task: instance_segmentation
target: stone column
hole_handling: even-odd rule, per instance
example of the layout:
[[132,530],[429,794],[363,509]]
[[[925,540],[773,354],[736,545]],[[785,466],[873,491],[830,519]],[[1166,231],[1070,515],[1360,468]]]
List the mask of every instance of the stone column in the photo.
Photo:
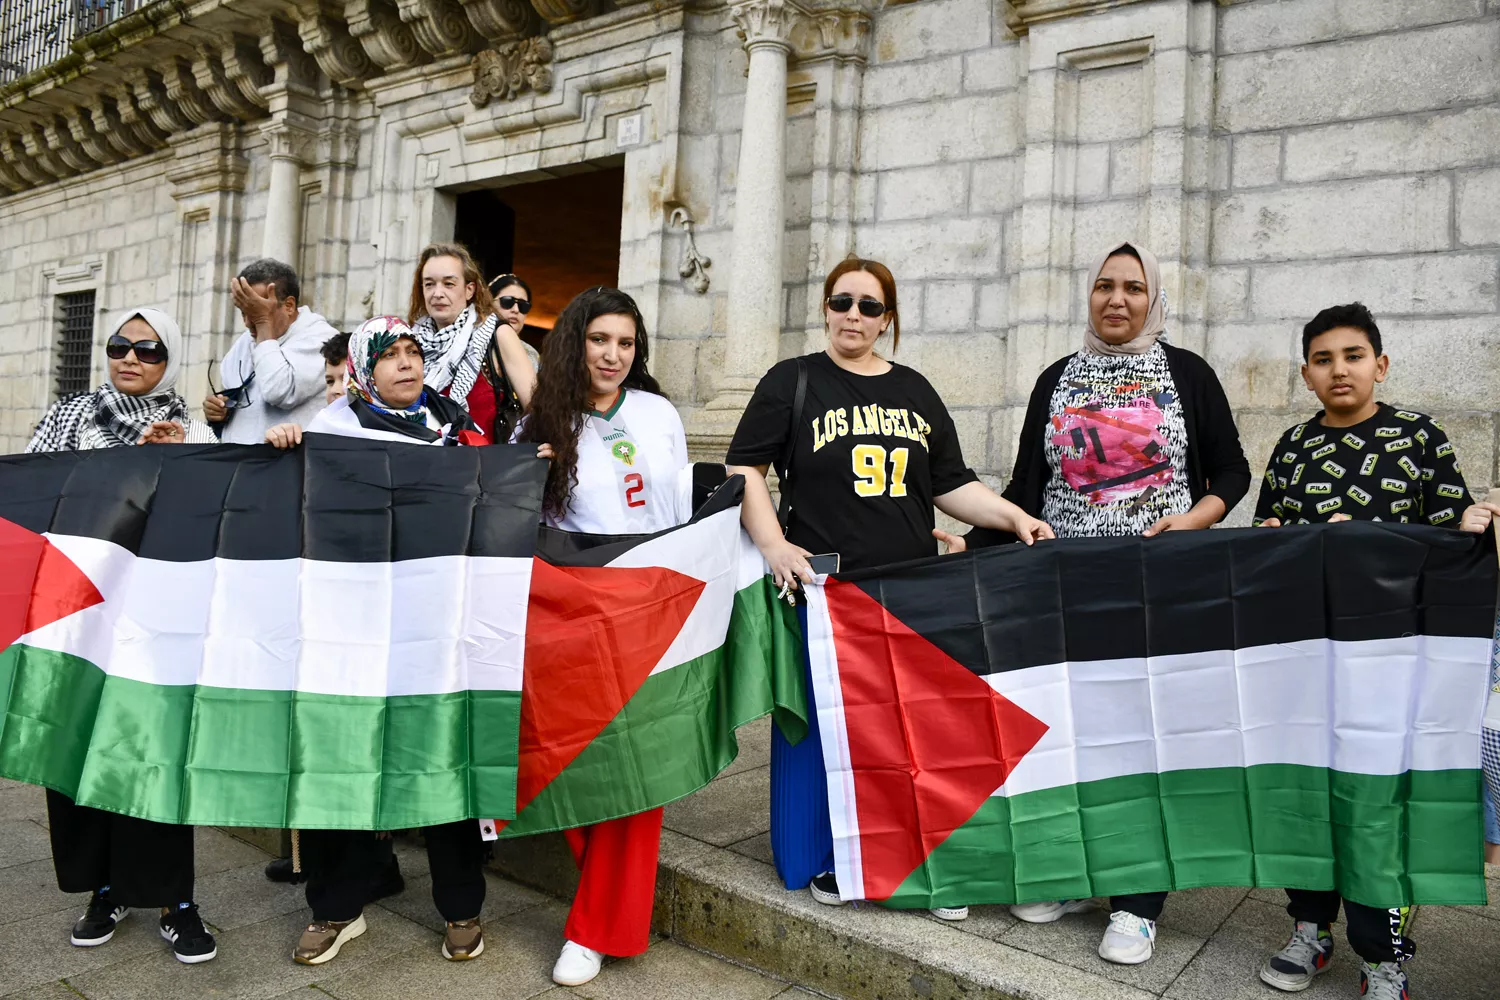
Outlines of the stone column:
[[302,200],[301,185],[302,153],[307,137],[302,130],[281,121],[274,121],[261,128],[268,141],[271,163],[269,187],[262,242],[262,254],[298,268],[302,241]]
[[758,380],[776,360],[783,316],[783,252],[787,78],[788,57],[792,49],[791,33],[803,12],[786,0],[752,0],[732,6],[731,13],[741,30],[749,57],[736,186],[731,265],[728,272],[727,321],[724,373],[717,396],[697,415],[693,428],[694,452],[722,456]]

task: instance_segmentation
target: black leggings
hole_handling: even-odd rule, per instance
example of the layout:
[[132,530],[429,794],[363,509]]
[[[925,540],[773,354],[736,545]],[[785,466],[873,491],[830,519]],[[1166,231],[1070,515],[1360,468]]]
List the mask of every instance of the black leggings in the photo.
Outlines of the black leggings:
[[1367,963],[1404,962],[1414,955],[1415,943],[1405,934],[1410,921],[1410,907],[1381,909],[1342,899],[1338,892],[1288,889],[1288,913],[1293,919],[1330,926],[1338,919],[1341,902],[1345,913],[1348,942],[1356,954]]

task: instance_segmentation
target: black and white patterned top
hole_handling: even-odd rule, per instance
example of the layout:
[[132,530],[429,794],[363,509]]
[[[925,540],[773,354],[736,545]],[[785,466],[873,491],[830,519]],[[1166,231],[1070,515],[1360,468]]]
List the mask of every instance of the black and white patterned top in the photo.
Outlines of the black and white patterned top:
[[1380,403],[1375,415],[1359,424],[1338,429],[1322,425],[1323,411],[1284,432],[1267,465],[1254,518],[1255,525],[1273,516],[1285,524],[1325,522],[1341,512],[1356,520],[1396,521],[1456,526],[1466,506],[1472,501],[1457,463],[1454,447],[1439,422],[1426,415]]
[[1193,506],[1187,475],[1188,440],[1182,405],[1164,350],[1158,344],[1142,355],[1101,356],[1079,351],[1067,363],[1052,398],[1043,447],[1050,474],[1044,493],[1042,515],[1059,537],[1115,537],[1139,534],[1161,517],[1185,512]]

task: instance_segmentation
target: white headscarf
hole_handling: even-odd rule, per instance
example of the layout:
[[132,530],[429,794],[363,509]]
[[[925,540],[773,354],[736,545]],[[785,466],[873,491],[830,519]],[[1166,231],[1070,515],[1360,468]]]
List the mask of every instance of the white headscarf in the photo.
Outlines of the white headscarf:
[[125,311],[115,322],[108,335],[112,337],[120,332],[131,319],[139,317],[149,324],[155,332],[158,339],[167,349],[167,362],[161,379],[148,395],[153,397],[174,392],[181,368],[182,339],[180,327],[167,313],[154,308],[144,307]]
[[[1164,334],[1167,311],[1166,295],[1161,283],[1159,263],[1154,254],[1139,245],[1124,241],[1112,247],[1099,258],[1091,270],[1086,292],[1090,299],[1086,304],[1087,325],[1084,338],[1084,350],[1090,354],[1115,356],[1144,354],[1151,349]],[[1125,248],[1131,249],[1139,256],[1146,281],[1150,307],[1140,332],[1129,341],[1119,344],[1109,344],[1099,335],[1092,323],[1091,297],[1100,273],[1110,257]]]

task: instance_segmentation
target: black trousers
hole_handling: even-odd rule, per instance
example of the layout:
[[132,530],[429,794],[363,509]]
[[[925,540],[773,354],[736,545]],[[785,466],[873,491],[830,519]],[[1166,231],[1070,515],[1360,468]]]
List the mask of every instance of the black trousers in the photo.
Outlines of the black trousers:
[[1160,918],[1168,893],[1166,892],[1150,892],[1111,897],[1110,901],[1111,911],[1124,911],[1144,919],[1155,921]]
[[356,918],[372,898],[374,888],[394,861],[391,839],[378,839],[372,831],[304,830],[298,833],[302,865],[307,874],[305,893],[315,921],[346,921]]
[[478,821],[472,818],[438,826],[430,826],[423,829],[432,881],[432,893],[435,906],[447,923],[478,918],[485,898],[486,886],[483,870],[484,862],[489,853],[489,846],[482,838]]
[[1410,907],[1379,909],[1343,899],[1338,892],[1288,889],[1288,913],[1293,919],[1329,926],[1337,921],[1341,903],[1345,914],[1349,944],[1356,954],[1367,963],[1403,962],[1414,956],[1415,944],[1406,934],[1411,912]]
[[80,806],[67,796],[49,789],[47,795],[51,845],[59,890],[69,893],[93,892],[108,885],[113,903],[136,908],[173,906],[193,899],[194,876],[193,829],[188,826],[163,824]]

